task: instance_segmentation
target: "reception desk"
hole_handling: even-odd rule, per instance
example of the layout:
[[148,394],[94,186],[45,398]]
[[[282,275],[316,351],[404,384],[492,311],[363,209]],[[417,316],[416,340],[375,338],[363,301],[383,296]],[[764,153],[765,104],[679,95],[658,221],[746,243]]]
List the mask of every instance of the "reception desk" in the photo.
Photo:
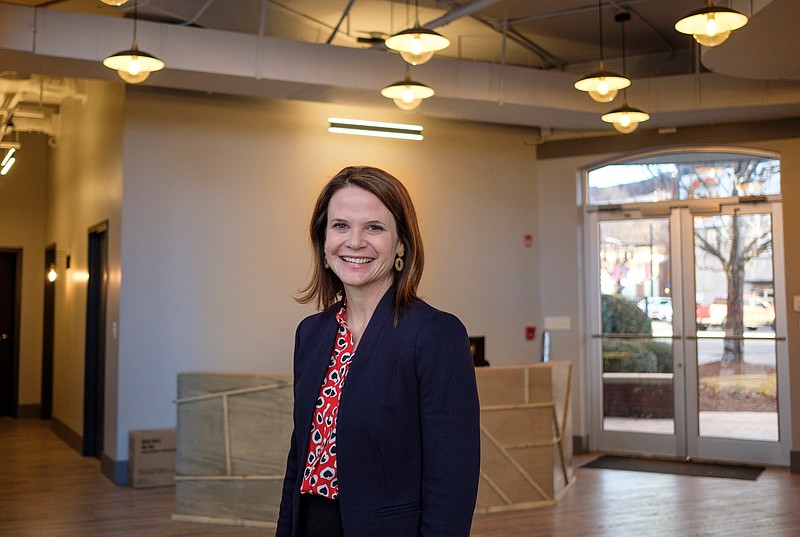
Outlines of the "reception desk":
[[[178,375],[176,470],[176,506],[173,519],[272,528],[277,518],[284,470],[292,426],[292,387],[290,375],[257,375],[196,372]],[[531,366],[478,368],[476,372],[481,402],[482,467],[476,513],[554,504],[574,478],[571,462],[571,434],[568,403],[570,391],[571,365],[565,362],[551,362]]]
[[571,388],[571,363],[554,361],[528,366],[476,368],[481,410],[481,477],[476,509],[478,513],[527,508],[555,504],[560,496],[574,480],[569,404]]

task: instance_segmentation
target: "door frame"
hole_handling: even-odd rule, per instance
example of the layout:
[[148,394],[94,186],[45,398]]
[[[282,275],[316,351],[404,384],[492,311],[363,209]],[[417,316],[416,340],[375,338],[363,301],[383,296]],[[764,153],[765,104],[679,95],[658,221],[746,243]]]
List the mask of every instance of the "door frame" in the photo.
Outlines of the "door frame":
[[88,234],[88,260],[87,265],[89,276],[87,292],[84,385],[84,416],[82,450],[84,456],[101,457],[104,445],[105,396],[106,350],[106,326],[108,283],[108,222],[106,221],[90,228]]
[[[614,217],[602,216],[606,211],[597,208],[587,209],[585,254],[587,301],[586,325],[589,342],[589,391],[593,409],[590,413],[591,448],[595,450],[711,460],[722,460],[783,465],[789,465],[791,441],[791,412],[789,400],[788,344],[786,338],[786,310],[782,220],[782,207],[779,199],[761,200],[758,204],[729,200],[715,200],[720,214],[728,214],[734,208],[745,209],[744,213],[769,212],[773,220],[772,252],[775,316],[776,370],[778,382],[778,420],[779,440],[775,442],[708,437],[699,435],[697,399],[697,332],[694,300],[686,299],[695,295],[694,275],[689,273],[689,267],[694,268],[693,240],[688,239],[694,231],[692,210],[683,202],[665,212],[660,208],[646,207],[640,204],[614,208]],[[602,339],[592,335],[602,333],[599,316],[594,314],[601,311],[599,285],[593,278],[599,273],[599,258],[595,249],[599,238],[600,221],[656,218],[669,217],[670,256],[672,289],[680,291],[673,294],[673,380],[675,413],[674,418],[674,435],[611,431],[604,430],[602,362]]]
[[[42,336],[42,362],[41,385],[40,418],[46,420],[50,419],[52,415],[53,387],[54,377],[54,341],[55,307],[55,295],[57,280],[51,282],[46,278],[44,279],[43,331]],[[45,273],[51,265],[56,263],[57,250],[56,245],[52,244],[47,247],[45,251],[44,269]]]
[[[686,436],[686,426],[683,412],[678,412],[677,404],[686,398],[682,375],[684,360],[683,347],[675,344],[683,329],[679,315],[673,315],[672,357],[673,361],[673,397],[675,406],[673,434],[637,433],[608,430],[604,429],[603,378],[602,349],[603,338],[594,336],[602,333],[601,300],[600,286],[596,276],[600,274],[599,257],[594,246],[598,245],[600,222],[663,218],[668,219],[670,242],[674,241],[675,225],[669,211],[653,215],[643,214],[639,207],[623,208],[616,207],[612,210],[591,208],[585,219],[585,252],[586,326],[588,346],[586,355],[589,361],[588,374],[590,408],[589,417],[591,450],[621,453],[632,453],[668,457],[685,457]],[[670,265],[674,267],[681,263],[681,249],[671,248]],[[683,311],[682,298],[673,296],[673,311]],[[671,278],[672,288],[679,288],[681,275],[673,271]]]
[[[778,384],[778,430],[779,438],[777,442],[735,439],[704,436],[699,435],[699,416],[696,398],[686,406],[686,418],[687,426],[697,430],[697,434],[687,436],[687,451],[691,457],[701,459],[742,460],[746,462],[789,466],[791,445],[791,418],[789,364],[787,333],[785,273],[782,204],[779,199],[765,199],[745,203],[720,200],[720,214],[727,215],[737,210],[742,214],[770,213],[772,221],[772,250],[774,305],[775,313],[774,330],[776,377]],[[686,306],[683,318],[691,320],[688,324],[692,331],[684,330],[683,344],[687,358],[692,361],[684,368],[686,385],[698,386],[697,370],[698,360],[696,342],[698,334],[693,303]],[[694,229],[692,219],[694,215],[690,209],[683,212],[684,224],[690,231]],[[688,279],[684,296],[695,296],[694,279]],[[691,266],[695,265],[693,248],[690,248]]]

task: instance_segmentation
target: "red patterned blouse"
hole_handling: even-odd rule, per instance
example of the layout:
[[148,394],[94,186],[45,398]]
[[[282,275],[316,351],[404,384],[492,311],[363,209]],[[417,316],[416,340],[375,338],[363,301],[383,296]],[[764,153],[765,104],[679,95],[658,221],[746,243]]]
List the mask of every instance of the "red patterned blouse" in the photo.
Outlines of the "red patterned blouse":
[[336,315],[339,326],[327,373],[320,390],[312,423],[301,493],[309,493],[335,500],[338,496],[337,460],[336,453],[336,430],[339,401],[352,358],[354,346],[352,335],[344,319],[346,302]]

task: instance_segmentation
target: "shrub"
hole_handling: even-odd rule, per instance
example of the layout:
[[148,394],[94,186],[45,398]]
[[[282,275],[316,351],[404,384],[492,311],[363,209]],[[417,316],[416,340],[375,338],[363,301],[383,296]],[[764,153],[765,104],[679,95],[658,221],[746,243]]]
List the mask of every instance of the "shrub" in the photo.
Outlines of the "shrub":
[[603,333],[646,334],[652,334],[652,329],[651,321],[646,314],[632,302],[621,295],[609,295],[605,294],[601,296],[602,320],[602,329]]
[[[667,373],[672,372],[672,344],[651,340],[622,339],[606,338],[603,344],[604,372],[648,372]],[[652,334],[652,324],[648,316],[631,301],[620,295],[601,295],[603,334]]]

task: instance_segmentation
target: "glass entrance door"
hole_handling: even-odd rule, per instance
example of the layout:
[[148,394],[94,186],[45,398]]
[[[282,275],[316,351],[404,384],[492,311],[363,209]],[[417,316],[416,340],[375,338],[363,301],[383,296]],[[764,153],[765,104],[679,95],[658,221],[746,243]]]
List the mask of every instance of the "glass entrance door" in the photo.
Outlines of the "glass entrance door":
[[685,441],[685,421],[680,398],[684,392],[682,372],[683,350],[678,339],[682,330],[682,296],[675,288],[674,266],[679,268],[681,249],[673,247],[672,231],[677,223],[672,216],[643,217],[640,212],[623,212],[593,213],[591,243],[595,250],[591,257],[595,263],[590,269],[594,284],[591,333],[591,357],[593,368],[594,424],[592,437],[598,440],[598,449],[608,451],[646,453],[664,455],[680,454]]
[[788,361],[785,334],[783,274],[773,268],[783,266],[780,204],[764,203],[723,206],[717,214],[684,212],[684,223],[692,240],[692,259],[685,271],[690,275],[684,295],[694,297],[694,326],[689,325],[684,345],[691,350],[691,367],[686,368],[686,381],[692,398],[687,401],[687,455],[701,458],[777,464],[789,464]]
[[701,205],[661,208],[662,214],[650,216],[640,208],[590,213],[590,316],[593,403],[592,434],[595,450],[759,463],[788,464],[788,416],[780,416],[780,408],[788,408],[786,353],[782,315],[782,279],[773,267],[781,266],[780,205],[765,202],[751,205]]

